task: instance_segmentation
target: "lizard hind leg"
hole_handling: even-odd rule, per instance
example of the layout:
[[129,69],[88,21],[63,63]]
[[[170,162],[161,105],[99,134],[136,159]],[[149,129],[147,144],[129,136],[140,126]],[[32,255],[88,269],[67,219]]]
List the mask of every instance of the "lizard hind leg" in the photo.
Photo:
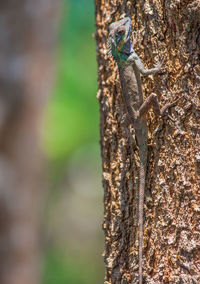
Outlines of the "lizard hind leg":
[[145,115],[152,106],[154,110],[157,115],[161,115],[161,112],[157,96],[155,93],[153,93],[144,101],[139,110],[139,117],[141,117]]
[[159,104],[157,95],[154,93],[153,93],[144,101],[139,110],[139,117],[141,117],[145,115],[152,106],[154,110],[157,115],[163,116],[169,108],[175,105],[178,100],[176,100],[172,103],[168,103],[161,108]]

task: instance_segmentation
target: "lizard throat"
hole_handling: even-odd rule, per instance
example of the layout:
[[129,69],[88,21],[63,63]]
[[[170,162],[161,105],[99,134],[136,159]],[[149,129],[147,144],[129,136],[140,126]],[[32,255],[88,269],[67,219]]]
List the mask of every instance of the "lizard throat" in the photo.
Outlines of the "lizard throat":
[[120,42],[112,54],[113,54],[114,58],[118,61],[123,62],[127,60],[127,59],[133,51],[133,49],[131,44],[130,37],[125,43],[124,40]]

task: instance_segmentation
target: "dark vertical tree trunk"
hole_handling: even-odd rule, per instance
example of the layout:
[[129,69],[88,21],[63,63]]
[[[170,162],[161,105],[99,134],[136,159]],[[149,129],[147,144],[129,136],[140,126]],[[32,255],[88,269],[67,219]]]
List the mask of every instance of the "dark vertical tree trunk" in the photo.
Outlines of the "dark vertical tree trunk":
[[148,68],[152,67],[158,60],[164,59],[162,72],[156,75],[142,78],[144,97],[148,96],[153,92],[158,94],[161,105],[179,99],[176,106],[170,110],[170,118],[162,120],[151,111],[148,115],[148,163],[146,189],[145,189],[143,257],[143,273],[144,283],[200,283],[200,252],[199,248],[200,232],[199,224],[200,200],[200,185],[199,181],[200,167],[200,111],[199,98],[200,68],[200,1],[160,1],[156,0],[150,1],[113,1],[96,1],[96,24],[97,30],[96,37],[98,50],[97,57],[99,70],[98,75],[99,88],[97,96],[100,104],[101,124],[100,122],[102,163],[103,169],[104,203],[105,209],[103,227],[105,234],[105,258],[106,270],[105,283],[137,283],[138,269],[138,228],[137,224],[138,196],[138,178],[139,164],[138,151],[132,127],[126,128],[121,122],[121,118],[125,111],[122,99],[117,67],[113,59],[108,56],[106,46],[109,24],[119,19],[121,13],[125,12],[132,20],[133,28],[138,34],[135,50]]
[[43,166],[42,157],[39,145],[39,136],[41,117],[50,90],[53,73],[53,53],[55,45],[56,30],[58,15],[58,1],[48,0],[30,0],[16,1],[9,0],[0,2],[0,284],[39,284],[39,232],[44,184],[42,184],[43,172]]

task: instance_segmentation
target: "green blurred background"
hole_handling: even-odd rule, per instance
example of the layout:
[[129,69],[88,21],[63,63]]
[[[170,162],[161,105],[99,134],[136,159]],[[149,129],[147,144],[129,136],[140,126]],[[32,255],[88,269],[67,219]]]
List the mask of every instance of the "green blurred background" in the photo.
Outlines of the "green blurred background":
[[52,95],[46,110],[44,119],[42,145],[48,161],[48,200],[45,212],[44,231],[44,240],[45,254],[43,280],[43,284],[62,284],[66,283],[75,284],[94,284],[103,283],[103,259],[101,255],[103,251],[103,234],[101,228],[101,224],[103,213],[103,192],[101,184],[101,165],[99,149],[99,120],[98,103],[96,98],[97,82],[96,45],[92,35],[95,31],[94,0],[65,0],[62,4],[62,13],[56,59],[56,79]]

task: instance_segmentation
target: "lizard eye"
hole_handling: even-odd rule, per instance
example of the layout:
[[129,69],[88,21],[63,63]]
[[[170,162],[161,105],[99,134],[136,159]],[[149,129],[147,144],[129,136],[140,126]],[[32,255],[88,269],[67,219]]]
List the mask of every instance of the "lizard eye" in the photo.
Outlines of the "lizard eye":
[[117,32],[118,35],[122,35],[126,32],[124,30],[120,30]]

